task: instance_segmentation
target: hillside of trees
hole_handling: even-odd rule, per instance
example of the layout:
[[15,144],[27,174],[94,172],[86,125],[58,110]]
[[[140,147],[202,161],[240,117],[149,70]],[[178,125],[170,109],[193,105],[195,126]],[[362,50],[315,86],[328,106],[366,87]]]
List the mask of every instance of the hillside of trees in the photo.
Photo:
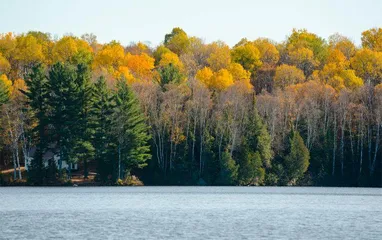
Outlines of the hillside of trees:
[[[4,33],[0,38],[0,170],[13,169],[12,181],[27,181],[31,184],[39,185],[71,180],[71,170],[62,168],[62,161],[79,164],[84,178],[88,178],[89,168],[96,172],[95,182],[108,184],[121,183],[131,175],[138,176],[146,185],[314,185],[337,186],[382,186],[382,159],[381,140],[382,116],[382,28],[368,29],[361,34],[362,46],[357,46],[347,37],[337,34],[324,39],[306,30],[293,30],[282,43],[263,38],[253,40],[243,38],[232,48],[221,41],[206,43],[200,38],[189,35],[179,27],[165,35],[162,45],[152,47],[140,42],[124,46],[115,40],[101,45],[94,34],[85,34],[80,37],[69,35],[54,40],[49,33],[31,31],[23,34]],[[46,166],[44,157],[48,151],[53,151],[60,159],[56,165],[51,159]],[[35,149],[28,172],[21,171],[32,150]]]

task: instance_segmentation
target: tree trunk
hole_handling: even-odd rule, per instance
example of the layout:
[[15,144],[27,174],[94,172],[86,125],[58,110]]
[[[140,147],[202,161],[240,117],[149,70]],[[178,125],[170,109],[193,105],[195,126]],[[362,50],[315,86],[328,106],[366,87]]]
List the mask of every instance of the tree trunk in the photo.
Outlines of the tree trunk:
[[332,176],[336,175],[335,174],[336,155],[337,139],[337,119],[335,111],[334,113],[334,121],[333,138],[333,150],[332,167]]
[[350,113],[350,117],[348,125],[349,125],[349,132],[350,142],[351,154],[352,168],[352,172],[353,174],[355,173],[355,169],[354,154],[355,156],[354,149],[353,137],[352,130],[352,118]]
[[200,167],[199,172],[199,176],[201,177],[203,170],[202,151],[203,153],[203,132],[202,134],[203,130],[201,129],[200,128],[201,133],[200,134],[200,144],[199,159],[199,163]]
[[17,163],[19,176],[20,181],[22,178],[21,169],[19,157],[18,147],[17,145],[15,146],[16,148],[15,150]]
[[360,162],[359,171],[359,175],[361,175],[363,162],[363,134],[362,123],[361,126],[361,132],[360,139],[361,137],[360,142],[360,148],[359,146],[360,154]]
[[121,179],[121,148],[119,143],[118,148],[118,180]]
[[[62,178],[62,168],[63,154],[61,140],[60,138],[59,143],[60,143],[59,146],[59,155],[58,164],[59,178]],[[54,157],[53,155],[53,159],[54,161]]]
[[375,144],[374,155],[372,164],[370,174],[370,176],[373,176],[375,168],[376,161],[377,155],[379,149],[380,133],[380,125],[378,122],[377,127],[376,140]]
[[194,163],[195,161],[195,150],[196,134],[196,119],[194,119],[194,123],[193,136],[192,151],[192,155],[191,153],[192,159],[192,165],[196,164]]
[[346,114],[345,112],[343,119],[342,118],[341,129],[341,175],[343,178],[344,174],[344,140],[345,128],[346,120],[345,122]]
[[16,163],[15,154],[13,150],[12,152],[13,160],[14,174],[14,180],[18,179],[17,178],[17,168],[16,165],[17,167]]
[[370,126],[370,119],[368,122],[368,131],[367,129],[368,133],[368,161],[369,169],[369,173],[371,176],[372,160],[372,153],[371,155],[372,147],[372,130]]

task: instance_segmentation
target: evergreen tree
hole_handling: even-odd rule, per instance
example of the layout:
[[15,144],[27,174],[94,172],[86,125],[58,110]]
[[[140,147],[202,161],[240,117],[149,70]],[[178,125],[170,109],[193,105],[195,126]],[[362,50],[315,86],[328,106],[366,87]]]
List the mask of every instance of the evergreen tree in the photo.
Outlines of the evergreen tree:
[[217,181],[217,184],[222,185],[233,185],[237,183],[239,166],[236,164],[235,160],[231,157],[229,152],[228,151],[224,151],[222,155],[222,159],[221,166],[220,175]]
[[94,94],[90,80],[91,76],[90,75],[89,67],[85,64],[81,64],[77,66],[77,77],[76,79],[78,87],[78,101],[77,110],[75,110],[79,112],[79,117],[77,122],[74,127],[76,128],[74,132],[75,136],[75,146],[73,149],[73,157],[76,161],[83,160],[84,170],[84,178],[88,178],[88,161],[94,158],[94,148],[91,142],[91,139],[94,133],[90,123],[91,119],[91,112],[94,100]]
[[255,102],[253,102],[253,108],[249,116],[248,123],[248,130],[245,135],[241,147],[238,158],[239,168],[239,183],[242,185],[258,184],[262,184],[264,180],[265,174],[265,168],[270,168],[273,155],[271,147],[271,139],[265,124],[263,122],[255,106]]
[[48,116],[49,108],[48,101],[50,84],[45,74],[45,69],[43,65],[39,64],[33,66],[30,73],[26,78],[26,83],[28,90],[24,93],[27,98],[32,111],[32,115],[33,115],[36,121],[36,125],[33,129],[36,146],[36,151],[33,157],[33,160],[29,169],[28,176],[28,181],[33,183],[42,184],[44,175],[43,155],[46,150],[48,146],[48,139],[46,133],[47,128],[48,124]]
[[263,165],[259,151],[255,152],[248,148],[249,147],[245,144],[244,143],[242,147],[243,149],[240,156],[238,161],[239,165],[239,170],[238,174],[239,182],[240,185],[246,185],[259,184],[263,183],[265,175],[265,170],[263,167]]
[[148,133],[149,127],[146,125],[144,116],[141,111],[139,103],[133,92],[127,84],[124,78],[117,81],[117,88],[115,94],[116,105],[113,113],[112,120],[113,128],[117,142],[118,160],[118,164],[117,175],[119,180],[122,176],[122,171],[126,171],[129,175],[129,171],[134,168],[141,168],[147,165],[146,161],[151,158],[150,151],[150,147],[148,143],[150,136]]
[[111,128],[111,115],[115,104],[112,98],[112,93],[108,88],[105,81],[104,77],[100,77],[95,83],[93,88],[94,100],[92,104],[91,112],[90,117],[90,128],[93,132],[92,137],[92,146],[95,148],[94,157],[97,164],[97,179],[106,183],[108,176],[112,171],[111,163],[112,155],[112,143],[111,139],[112,135]]
[[254,107],[253,107],[251,116],[249,120],[249,126],[246,137],[247,138],[248,146],[253,151],[258,152],[265,168],[269,168],[271,165],[271,160],[273,156],[271,145],[271,138],[266,126],[263,122],[256,108],[254,102]]
[[[80,89],[77,80],[77,69],[72,65],[59,62],[52,66],[49,72],[50,88],[49,104],[51,108],[50,123],[53,127],[53,131],[51,137],[51,142],[56,144],[56,148],[59,152],[59,158],[60,156],[58,167],[61,175],[62,167],[62,162],[65,160],[69,165],[76,161],[73,151],[76,145],[76,137],[81,110],[80,107],[79,93]],[[68,179],[70,176],[71,167],[68,167],[69,174],[68,175]]]
[[184,76],[178,67],[170,63],[169,65],[165,66],[159,68],[158,71],[160,78],[159,82],[161,87],[163,88],[166,84],[173,83],[180,83],[184,78]]
[[309,165],[310,155],[309,151],[305,145],[303,140],[298,131],[292,130],[290,134],[289,141],[289,154],[285,158],[285,164],[288,176],[289,182],[293,182],[297,180],[302,177],[307,170]]

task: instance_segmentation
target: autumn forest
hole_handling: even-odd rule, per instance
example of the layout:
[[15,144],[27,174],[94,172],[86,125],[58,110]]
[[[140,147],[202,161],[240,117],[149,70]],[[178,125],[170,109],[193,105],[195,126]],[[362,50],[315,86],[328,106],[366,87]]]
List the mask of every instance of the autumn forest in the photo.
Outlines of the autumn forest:
[[[70,183],[74,174],[101,184],[129,185],[133,177],[147,185],[272,185],[359,186],[382,186],[382,152],[381,148],[382,114],[382,27],[365,30],[361,35],[361,45],[357,46],[352,40],[339,34],[333,34],[327,40],[307,30],[293,30],[281,43],[266,38],[250,39],[243,38],[235,46],[229,46],[222,41],[207,43],[199,37],[191,36],[180,28],[174,28],[164,36],[162,44],[154,47],[141,42],[123,46],[117,41],[99,43],[94,33],[79,36],[68,35],[55,39],[48,33],[32,31],[22,34],[0,33],[0,185],[11,183],[41,185]],[[66,166],[77,164],[78,170]]]

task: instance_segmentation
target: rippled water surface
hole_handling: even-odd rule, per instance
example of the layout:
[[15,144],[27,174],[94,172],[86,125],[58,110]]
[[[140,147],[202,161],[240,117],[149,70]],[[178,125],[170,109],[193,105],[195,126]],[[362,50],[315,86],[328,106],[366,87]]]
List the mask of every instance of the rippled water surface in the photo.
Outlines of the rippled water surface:
[[35,188],[21,187],[19,188],[0,188],[0,239],[203,239],[382,239],[382,189],[350,188],[312,188],[292,187],[288,188],[254,187],[119,187]]

